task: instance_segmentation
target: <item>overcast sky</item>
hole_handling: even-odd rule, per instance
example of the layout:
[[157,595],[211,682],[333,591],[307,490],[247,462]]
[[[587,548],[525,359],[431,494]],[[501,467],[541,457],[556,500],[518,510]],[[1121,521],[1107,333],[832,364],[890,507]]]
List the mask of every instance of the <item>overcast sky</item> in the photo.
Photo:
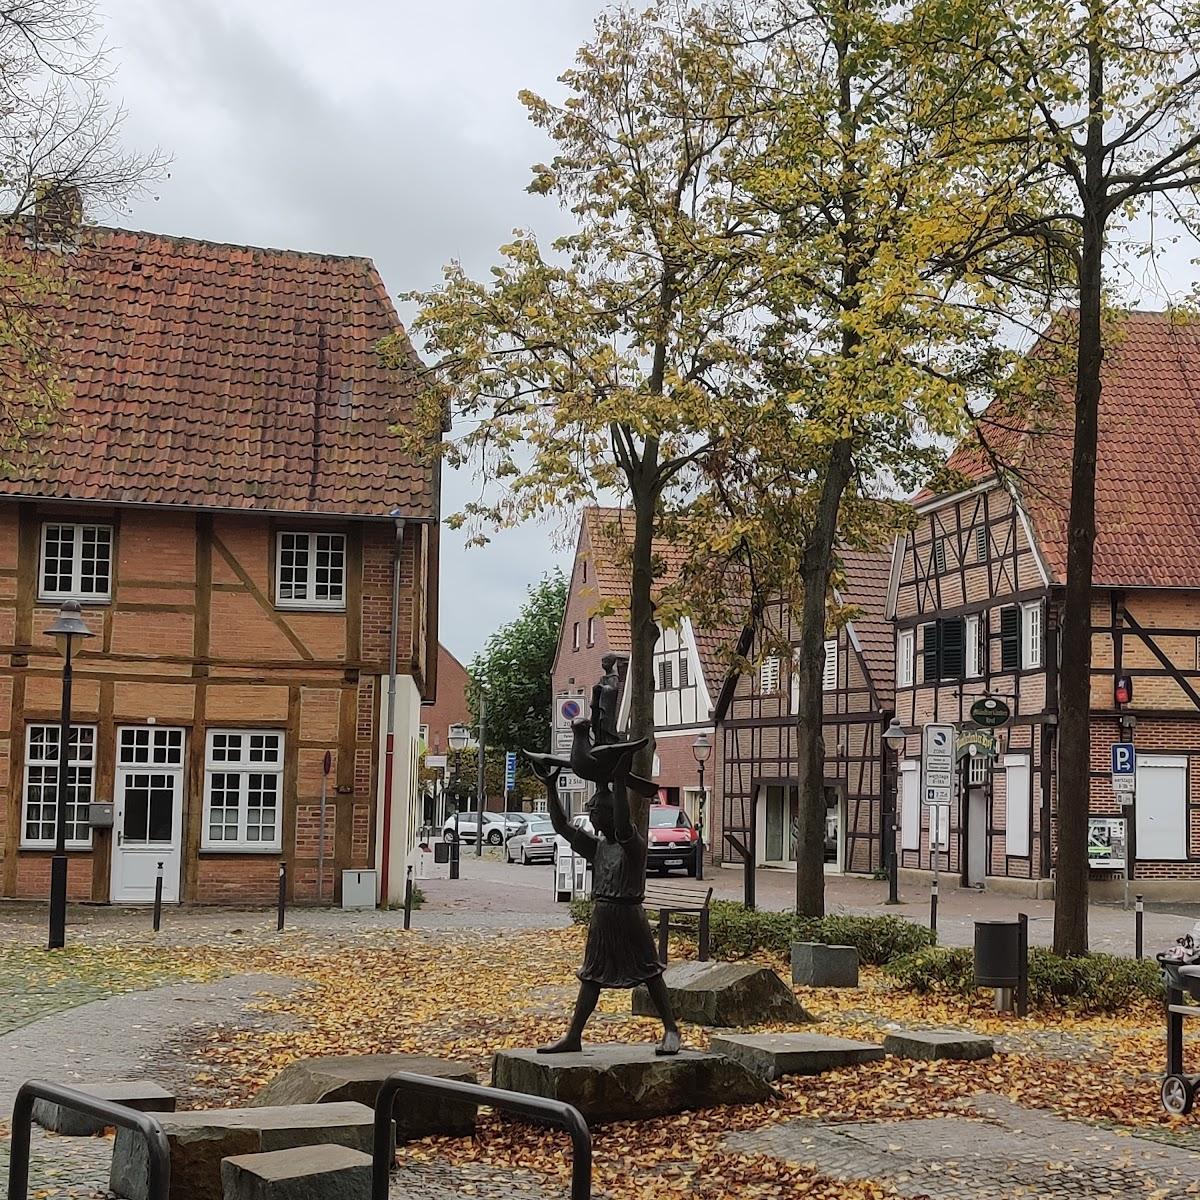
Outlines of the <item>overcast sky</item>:
[[[529,226],[551,235],[565,226],[553,202],[525,194],[530,165],[548,156],[548,143],[527,122],[515,94],[524,87],[555,96],[556,80],[588,33],[603,0],[217,0],[97,0],[116,73],[115,90],[127,107],[126,139],[132,149],[159,146],[173,156],[171,174],[120,220],[133,227],[216,240],[372,257],[393,295],[437,283],[443,263],[458,257],[473,274],[485,273],[514,226]],[[441,638],[456,655],[467,661],[496,627],[516,614],[528,585],[567,556],[560,529],[533,526],[504,533],[483,549],[464,549],[462,535],[444,530],[441,590]],[[472,480],[446,476],[442,510],[450,513],[472,489]]]

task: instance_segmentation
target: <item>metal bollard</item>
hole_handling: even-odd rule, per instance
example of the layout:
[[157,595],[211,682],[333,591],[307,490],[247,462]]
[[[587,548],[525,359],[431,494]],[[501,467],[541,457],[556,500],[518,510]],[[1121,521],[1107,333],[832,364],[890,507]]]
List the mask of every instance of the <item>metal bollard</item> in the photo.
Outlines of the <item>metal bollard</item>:
[[449,877],[452,881],[460,878],[460,841],[456,838],[450,845],[450,854]]
[[160,931],[161,925],[163,881],[163,862],[157,862],[157,869],[153,915],[153,929],[156,933]]
[[411,927],[411,920],[413,889],[413,867],[408,865],[405,886],[403,921],[403,928],[408,931]]
[[1029,1003],[1029,963],[1028,940],[1028,914],[1018,913],[1018,980],[1016,996],[1016,1012],[1019,1017],[1028,1017]]
[[1135,899],[1135,957],[1140,961],[1144,956],[1144,907],[1142,894],[1136,894]]
[[279,880],[277,910],[277,931],[284,930],[285,916],[286,894],[286,862],[280,860],[279,867]]
[[938,899],[939,885],[936,877],[931,884],[930,901],[930,930],[936,934],[937,930]]

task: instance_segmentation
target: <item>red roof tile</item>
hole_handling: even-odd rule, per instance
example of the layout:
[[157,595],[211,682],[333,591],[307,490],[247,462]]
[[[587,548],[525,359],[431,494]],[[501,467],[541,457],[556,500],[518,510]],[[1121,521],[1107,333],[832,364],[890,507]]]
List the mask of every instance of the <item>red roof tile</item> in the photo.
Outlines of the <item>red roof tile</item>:
[[885,615],[891,568],[891,553],[851,550],[840,550],[845,579],[837,591],[842,602],[859,610],[849,623],[857,639],[880,705],[890,706],[894,696],[895,657],[893,628]]
[[[411,409],[420,363],[413,352],[397,370],[381,366],[374,347],[383,335],[403,330],[380,278],[370,260],[219,244],[108,228],[84,228],[67,262],[72,281],[70,300],[60,319],[71,398],[50,436],[21,456],[0,483],[0,494],[121,503],[177,505],[257,511],[385,516],[395,507],[411,518],[437,516],[437,471],[402,454],[390,427]],[[22,253],[24,243],[13,239],[7,252]]]
[[[1116,319],[1107,339],[1103,371],[1096,491],[1097,527],[1093,581],[1099,586],[1200,587],[1200,492],[1196,464],[1200,459],[1200,325],[1166,313],[1129,312]],[[1040,548],[1053,581],[1063,583],[1066,573],[1066,534],[1073,435],[1073,399],[1069,386],[1058,386],[1056,401],[1043,407],[1033,428],[993,405],[985,415],[985,437],[1013,468],[1016,487],[1033,523]],[[981,481],[994,473],[977,446],[967,441],[952,454],[948,466]]]

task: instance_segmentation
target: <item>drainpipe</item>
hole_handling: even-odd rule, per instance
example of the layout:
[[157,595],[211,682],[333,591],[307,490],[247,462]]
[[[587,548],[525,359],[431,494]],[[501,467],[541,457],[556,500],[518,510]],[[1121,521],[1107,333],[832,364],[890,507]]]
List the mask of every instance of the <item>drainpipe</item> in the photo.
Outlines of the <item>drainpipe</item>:
[[387,907],[390,858],[395,744],[395,724],[401,560],[406,521],[393,510],[396,537],[393,552],[392,577],[392,592],[386,725],[381,864],[379,907]]

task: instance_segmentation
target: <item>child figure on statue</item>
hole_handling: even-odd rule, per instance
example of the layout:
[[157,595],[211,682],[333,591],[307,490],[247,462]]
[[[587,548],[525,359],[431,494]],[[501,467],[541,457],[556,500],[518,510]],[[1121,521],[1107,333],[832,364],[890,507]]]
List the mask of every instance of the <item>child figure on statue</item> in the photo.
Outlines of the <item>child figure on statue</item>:
[[596,1005],[602,988],[631,989],[644,983],[663,1023],[664,1034],[656,1053],[669,1056],[678,1053],[682,1041],[673,1017],[654,942],[644,909],[646,841],[631,823],[625,779],[632,757],[622,756],[611,785],[601,784],[587,807],[596,836],[569,824],[560,804],[557,787],[558,767],[548,769],[535,763],[535,770],[547,785],[549,816],[556,831],[593,867],[593,903],[583,964],[577,974],[581,984],[570,1028],[561,1040],[538,1051],[545,1054],[574,1052],[582,1049],[582,1032]]

